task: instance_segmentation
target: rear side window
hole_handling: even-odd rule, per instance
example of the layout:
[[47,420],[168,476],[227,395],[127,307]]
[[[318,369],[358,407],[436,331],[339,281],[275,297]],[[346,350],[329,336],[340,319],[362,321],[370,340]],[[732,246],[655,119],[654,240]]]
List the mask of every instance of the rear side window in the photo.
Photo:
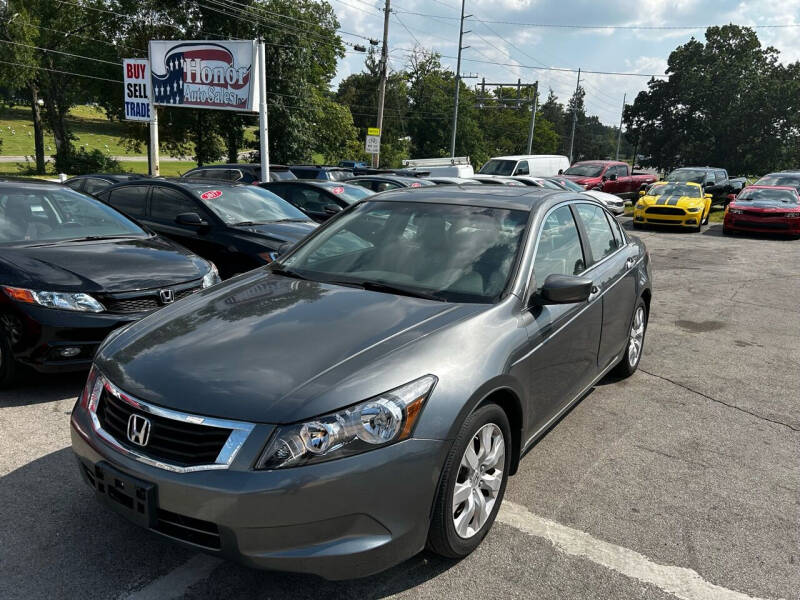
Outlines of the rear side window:
[[318,171],[317,169],[302,168],[292,167],[291,170],[298,178],[303,179],[314,179],[317,177]]
[[722,181],[726,179],[727,175],[725,171],[723,170],[717,170],[716,173],[716,177],[717,181]]
[[537,247],[534,263],[534,276],[537,288],[540,289],[548,276],[552,274],[565,275],[578,275],[585,270],[586,264],[577,227],[572,212],[568,206],[563,206],[550,213],[543,224]]
[[113,184],[105,180],[97,178],[87,178],[85,182],[84,192],[91,194],[95,194]]
[[179,214],[191,212],[199,213],[201,212],[194,201],[186,197],[178,191],[172,189],[156,186],[152,191],[150,213],[152,218],[163,221],[174,222],[176,218]]
[[148,186],[140,185],[123,187],[112,190],[108,198],[108,203],[115,208],[128,215],[136,217],[141,217],[146,215],[146,203]]
[[200,179],[209,178],[207,175],[209,171],[207,170],[197,170],[189,172],[182,176],[186,178],[196,179]]
[[708,171],[706,175],[706,182],[708,183],[712,183],[712,184],[716,183],[716,179],[714,171]]
[[78,191],[82,191],[83,187],[84,179],[78,179],[74,180],[71,180],[64,183],[72,189]]
[[628,173],[628,170],[626,166],[622,165],[619,165],[615,167],[615,171],[618,178],[626,177]]
[[594,263],[613,253],[618,248],[618,244],[617,240],[612,232],[605,210],[598,206],[586,204],[576,204],[577,211],[586,231]]
[[625,244],[625,239],[618,222],[610,213],[606,213],[606,217],[608,220],[617,243],[617,248],[621,247]]

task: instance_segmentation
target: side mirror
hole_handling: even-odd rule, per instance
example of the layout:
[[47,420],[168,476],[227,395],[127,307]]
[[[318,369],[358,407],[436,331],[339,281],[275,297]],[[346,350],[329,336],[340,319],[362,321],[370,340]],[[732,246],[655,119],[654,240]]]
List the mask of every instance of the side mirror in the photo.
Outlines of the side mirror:
[[643,197],[647,194],[647,190],[643,189],[642,188],[639,192],[639,197]]
[[604,182],[608,180],[609,178],[608,176],[604,175],[602,175],[601,180]]
[[551,274],[546,279],[539,293],[540,304],[570,304],[583,302],[589,299],[592,292],[593,284],[592,280],[584,277],[578,276]]
[[617,180],[617,176],[615,173],[608,176],[608,179],[611,181],[615,181]]
[[713,194],[709,193],[705,193],[704,196],[707,199],[713,199]]
[[328,204],[323,207],[324,212],[329,215],[333,215],[337,214],[343,210],[341,207],[336,204]]
[[559,169],[558,171],[558,175],[562,175],[564,171],[563,169]]
[[207,225],[207,222],[202,219],[197,213],[191,212],[186,213],[182,213],[178,215],[175,220],[177,224],[194,227],[201,227]]

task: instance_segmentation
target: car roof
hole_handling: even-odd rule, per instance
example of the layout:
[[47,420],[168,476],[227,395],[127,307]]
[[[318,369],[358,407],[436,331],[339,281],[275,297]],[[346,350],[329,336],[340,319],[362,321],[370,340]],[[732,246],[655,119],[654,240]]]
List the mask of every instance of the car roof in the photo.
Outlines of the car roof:
[[176,177],[164,178],[145,178],[114,184],[103,191],[130,186],[139,186],[145,184],[165,184],[190,190],[207,188],[211,187],[218,188],[222,187],[227,188],[239,187],[248,188],[254,187],[252,185],[240,182],[234,182],[225,180],[205,179],[185,179]]
[[395,181],[403,183],[423,182],[422,185],[429,186],[432,182],[422,178],[403,176],[388,174],[376,174],[374,175],[361,175],[346,179],[344,182],[358,180],[384,180]]
[[782,185],[773,186],[771,185],[763,185],[754,184],[744,188],[742,191],[753,189],[764,189],[785,190],[792,191],[798,193],[797,187]]
[[536,158],[561,158],[565,156],[561,155],[539,154],[541,155],[509,155],[492,157],[488,160],[498,159],[496,160],[518,160]]
[[621,161],[600,159],[587,159],[589,160],[577,161],[571,166],[582,164],[602,164],[604,165],[613,164],[621,165],[628,164]]
[[388,201],[455,204],[496,208],[506,208],[531,212],[542,206],[548,206],[562,200],[574,199],[592,202],[590,198],[581,196],[577,193],[530,186],[502,186],[488,187],[469,185],[451,185],[449,186],[431,186],[419,188],[404,188],[383,192],[360,201]]
[[695,182],[687,182],[689,181],[684,182],[678,181],[679,182],[662,180],[661,181],[657,181],[653,183],[653,188],[660,185],[675,184],[684,185],[688,185],[698,187],[702,189],[702,184]]
[[[229,163],[227,164],[223,164],[207,165],[195,167],[185,172],[187,172],[202,169],[260,169],[260,163]],[[286,165],[274,164],[270,164],[269,168],[276,170],[287,170],[290,168]]]
[[46,187],[50,186],[59,189],[66,189],[64,185],[57,181],[51,181],[34,178],[12,177],[0,177],[0,186],[5,187],[18,187],[21,185],[29,185],[37,187]]

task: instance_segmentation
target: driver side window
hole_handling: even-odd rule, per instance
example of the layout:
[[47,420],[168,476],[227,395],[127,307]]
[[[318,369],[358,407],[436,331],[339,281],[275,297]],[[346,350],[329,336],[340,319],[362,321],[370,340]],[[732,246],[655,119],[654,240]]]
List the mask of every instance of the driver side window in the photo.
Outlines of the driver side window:
[[528,162],[527,160],[520,160],[513,174],[514,175],[529,175],[530,172]]
[[537,246],[534,262],[534,277],[536,289],[541,289],[547,277],[552,274],[565,275],[578,275],[586,269],[586,263],[576,223],[569,206],[563,206],[556,209],[548,215],[543,224]]

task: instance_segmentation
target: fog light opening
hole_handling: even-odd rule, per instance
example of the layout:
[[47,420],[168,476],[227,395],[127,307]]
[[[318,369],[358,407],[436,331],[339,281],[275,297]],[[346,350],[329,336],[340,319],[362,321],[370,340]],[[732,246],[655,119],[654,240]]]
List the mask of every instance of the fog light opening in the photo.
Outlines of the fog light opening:
[[63,358],[72,358],[79,355],[81,352],[81,347],[65,347],[58,350],[58,355]]

